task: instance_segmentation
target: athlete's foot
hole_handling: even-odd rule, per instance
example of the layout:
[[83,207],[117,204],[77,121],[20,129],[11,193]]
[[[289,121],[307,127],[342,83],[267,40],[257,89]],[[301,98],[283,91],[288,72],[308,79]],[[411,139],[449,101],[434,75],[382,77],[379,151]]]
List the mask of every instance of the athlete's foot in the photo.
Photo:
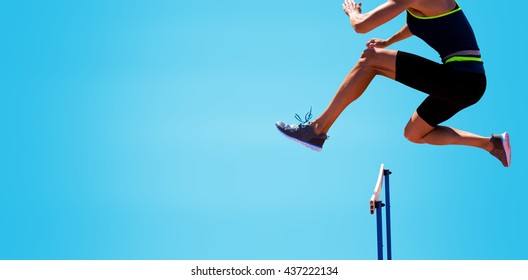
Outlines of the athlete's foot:
[[293,125],[289,125],[282,122],[277,122],[276,125],[277,129],[287,137],[313,150],[320,152],[324,143],[329,137],[325,134],[317,135],[314,130],[310,125],[310,123],[305,124]]
[[315,121],[310,123],[310,125],[314,131],[314,133],[318,135],[325,134],[326,134],[326,130],[324,133],[321,128],[321,127],[318,123],[317,121],[319,120],[315,120]]
[[509,135],[506,131],[502,134],[492,134],[490,141],[493,145],[493,149],[490,153],[495,157],[500,160],[503,165],[503,166],[508,167],[510,166],[511,158],[511,149]]

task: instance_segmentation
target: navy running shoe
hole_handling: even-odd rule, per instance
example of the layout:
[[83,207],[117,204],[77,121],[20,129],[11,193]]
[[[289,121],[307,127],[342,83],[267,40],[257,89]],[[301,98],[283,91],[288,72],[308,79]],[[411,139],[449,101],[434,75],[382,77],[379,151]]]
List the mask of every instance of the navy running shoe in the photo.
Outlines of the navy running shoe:
[[492,155],[500,160],[504,167],[509,167],[511,162],[511,149],[509,135],[506,131],[502,134],[492,134],[492,135],[490,139],[494,147],[492,151],[490,152]]
[[317,135],[311,126],[309,121],[312,116],[310,108],[310,112],[306,114],[304,122],[296,113],[295,118],[302,123],[295,125],[289,125],[282,122],[277,122],[276,125],[277,129],[284,135],[290,139],[295,141],[311,149],[319,152],[322,151],[323,144],[329,137],[325,134]]

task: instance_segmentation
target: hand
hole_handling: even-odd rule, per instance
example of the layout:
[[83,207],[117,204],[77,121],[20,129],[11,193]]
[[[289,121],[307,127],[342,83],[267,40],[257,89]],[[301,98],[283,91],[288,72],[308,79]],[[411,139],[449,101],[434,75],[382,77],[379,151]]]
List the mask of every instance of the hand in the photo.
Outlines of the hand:
[[370,40],[366,43],[367,48],[384,48],[388,46],[389,45],[387,40],[380,39],[374,38]]
[[362,12],[361,7],[362,3],[360,1],[357,5],[353,0],[345,0],[343,4],[342,5],[344,11],[347,16],[349,16],[353,13],[358,13],[360,14]]

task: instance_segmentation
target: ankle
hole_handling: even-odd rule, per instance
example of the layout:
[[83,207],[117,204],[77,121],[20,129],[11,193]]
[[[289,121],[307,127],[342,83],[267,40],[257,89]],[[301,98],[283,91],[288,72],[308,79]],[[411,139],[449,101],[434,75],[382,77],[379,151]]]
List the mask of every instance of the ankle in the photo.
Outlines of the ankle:
[[491,137],[489,138],[488,139],[485,146],[484,147],[485,150],[489,152],[490,152],[494,149],[494,145],[492,141]]
[[321,126],[316,122],[314,122],[309,125],[311,126],[313,130],[316,135],[320,135],[324,133],[323,132]]

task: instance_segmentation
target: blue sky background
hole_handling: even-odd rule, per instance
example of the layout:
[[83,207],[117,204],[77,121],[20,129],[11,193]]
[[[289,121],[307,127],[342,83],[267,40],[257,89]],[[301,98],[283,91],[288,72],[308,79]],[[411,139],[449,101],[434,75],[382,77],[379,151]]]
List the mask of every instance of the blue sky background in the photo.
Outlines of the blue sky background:
[[[528,259],[526,188],[526,57],[520,50],[527,42],[521,12],[528,8],[523,1],[501,3],[501,7],[480,1],[459,1],[475,29],[488,73],[488,91],[480,102],[445,123],[483,135],[510,131],[513,151],[512,168],[506,169],[486,152],[469,147],[414,145],[403,138],[403,126],[426,95],[378,76],[361,99],[347,109],[329,133],[331,137],[322,153],[316,153],[282,137],[273,126],[276,121],[295,122],[294,113],[303,115],[312,105],[315,117],[322,112],[371,37],[388,37],[404,25],[404,15],[364,36],[354,33],[341,9],[341,1],[245,1],[237,0],[215,1],[57,1],[19,1],[4,3],[0,13],[0,122],[2,129],[0,152],[0,259],[376,259],[375,218],[368,213],[368,202],[381,162],[392,170],[393,258],[398,259]],[[437,55],[416,37],[391,46],[437,60]],[[384,2],[364,0],[363,9],[369,10]]]

